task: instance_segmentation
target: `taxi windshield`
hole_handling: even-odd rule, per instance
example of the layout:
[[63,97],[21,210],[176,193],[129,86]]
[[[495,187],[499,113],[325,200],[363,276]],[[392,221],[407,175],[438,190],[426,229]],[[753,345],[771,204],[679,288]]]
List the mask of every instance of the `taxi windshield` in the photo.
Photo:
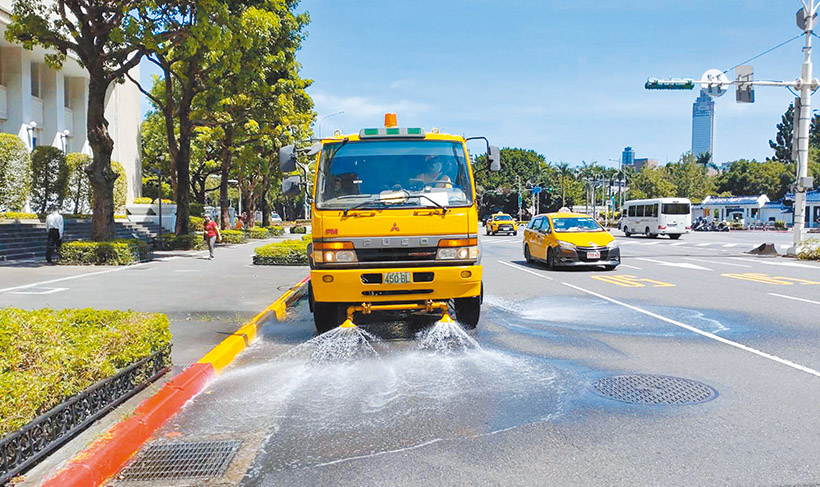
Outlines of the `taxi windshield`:
[[512,221],[512,217],[508,215],[501,215],[499,216],[495,216],[494,219],[496,221]]
[[583,232],[601,232],[605,230],[593,219],[589,217],[566,217],[564,218],[556,218],[552,219],[553,229],[558,233]]
[[318,208],[326,209],[365,208],[372,202],[375,207],[388,207],[467,206],[472,203],[473,193],[466,156],[462,143],[446,141],[409,140],[380,140],[376,141],[354,141],[325,144],[319,165],[316,194]]

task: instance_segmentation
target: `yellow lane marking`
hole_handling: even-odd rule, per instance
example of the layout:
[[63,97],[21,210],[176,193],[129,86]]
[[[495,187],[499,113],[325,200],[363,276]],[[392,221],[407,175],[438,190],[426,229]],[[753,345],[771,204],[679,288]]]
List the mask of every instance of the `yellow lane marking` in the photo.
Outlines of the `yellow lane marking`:
[[792,285],[796,283],[804,285],[820,285],[820,282],[788,277],[776,276],[771,276],[761,273],[729,273],[725,274],[722,274],[722,276],[736,279],[775,285]]
[[645,287],[649,284],[653,287],[675,287],[675,285],[668,283],[645,278],[641,278],[631,275],[610,275],[606,276],[590,276],[594,279],[624,287],[636,288]]

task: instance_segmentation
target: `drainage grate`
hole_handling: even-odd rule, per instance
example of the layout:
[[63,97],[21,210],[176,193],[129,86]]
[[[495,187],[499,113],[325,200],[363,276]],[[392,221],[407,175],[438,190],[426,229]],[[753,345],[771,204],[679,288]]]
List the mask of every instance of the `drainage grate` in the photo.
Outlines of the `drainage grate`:
[[168,479],[187,479],[215,477],[223,475],[239,447],[241,441],[212,441],[210,442],[170,443],[151,446],[121,473],[120,479],[126,481],[134,481]]
[[606,397],[628,403],[641,404],[668,405],[683,405],[700,403],[716,398],[718,393],[714,388],[702,383],[687,379],[657,375],[624,375],[603,378],[595,382],[594,386],[598,393]]

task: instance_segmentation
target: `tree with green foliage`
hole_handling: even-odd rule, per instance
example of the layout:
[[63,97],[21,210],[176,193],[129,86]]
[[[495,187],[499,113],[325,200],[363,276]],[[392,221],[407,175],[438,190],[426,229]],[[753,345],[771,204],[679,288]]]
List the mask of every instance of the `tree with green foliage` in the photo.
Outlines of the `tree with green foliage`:
[[64,152],[54,146],[38,146],[31,152],[31,202],[34,210],[40,213],[46,213],[53,204],[61,208],[66,197],[68,188],[69,170]]
[[675,196],[676,189],[674,183],[670,181],[668,175],[663,167],[655,168],[645,166],[630,179],[629,184],[628,199],[640,199],[666,197],[671,197]]
[[147,5],[144,0],[60,0],[56,2],[41,0],[14,0],[12,20],[5,33],[6,39],[12,42],[20,42],[26,50],[38,46],[57,51],[46,56],[46,63],[55,68],[60,68],[69,52],[75,53],[88,74],[87,137],[94,155],[92,162],[86,169],[94,195],[92,229],[92,238],[97,241],[110,239],[115,237],[113,189],[117,175],[111,168],[111,155],[113,151],[113,141],[108,130],[108,122],[105,117],[106,96],[111,85],[123,79],[127,72],[139,64],[141,58],[140,41],[151,22],[140,14]]
[[[774,159],[786,163],[794,161],[792,152],[794,132],[794,112],[795,108],[792,102],[787,110],[781,118],[781,123],[777,124],[777,132],[775,140],[769,140],[769,145],[775,152]],[[811,120],[809,134],[809,143],[810,147],[816,147],[820,146],[820,114],[815,114]]]
[[125,169],[121,163],[112,160],[111,163],[112,170],[117,176],[113,190],[113,206],[115,210],[121,213],[125,213],[125,207],[127,199],[127,177]]
[[732,163],[730,168],[718,177],[717,191],[722,192],[728,192],[737,196],[754,196],[766,193],[770,200],[780,200],[788,191],[794,177],[795,168],[793,163],[785,164],[778,160],[769,160],[762,162],[743,160],[739,160]]
[[664,171],[668,180],[674,185],[674,196],[686,198],[695,201],[700,201],[707,196],[713,194],[715,187],[713,179],[708,172],[708,166],[711,165],[708,159],[705,161],[700,157],[696,159],[690,152],[683,154],[677,163],[670,163],[665,166]]
[[67,200],[74,205],[72,211],[75,215],[86,211],[90,211],[91,203],[91,190],[88,179],[84,169],[87,165],[91,163],[91,159],[88,155],[80,153],[69,153],[66,157],[66,162],[69,172]]
[[0,133],[0,210],[22,210],[30,194],[31,182],[30,155],[23,141],[16,135]]

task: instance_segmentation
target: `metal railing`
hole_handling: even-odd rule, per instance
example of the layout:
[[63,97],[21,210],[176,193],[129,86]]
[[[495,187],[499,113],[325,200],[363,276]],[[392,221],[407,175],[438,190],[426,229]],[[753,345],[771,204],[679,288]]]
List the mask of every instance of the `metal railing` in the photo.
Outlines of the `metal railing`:
[[4,484],[17,475],[35,464],[79,433],[92,423],[141,390],[170,370],[171,344],[139,361],[121,370],[115,375],[95,384],[35,419],[16,432],[10,434],[0,440],[0,486]]

